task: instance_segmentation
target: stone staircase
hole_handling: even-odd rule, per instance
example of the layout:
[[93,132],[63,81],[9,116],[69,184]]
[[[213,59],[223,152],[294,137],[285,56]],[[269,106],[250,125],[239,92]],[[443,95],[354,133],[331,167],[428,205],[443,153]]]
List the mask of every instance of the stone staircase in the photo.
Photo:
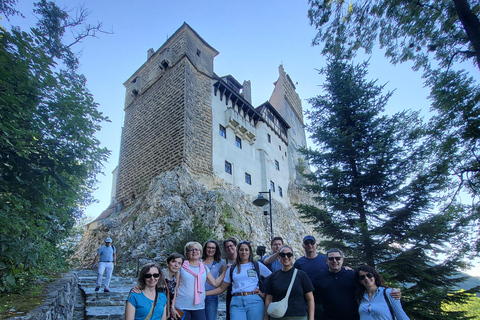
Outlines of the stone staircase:
[[[125,278],[113,275],[111,281],[108,294],[104,292],[102,287],[98,292],[94,291],[96,284],[96,270],[89,270],[85,269],[77,271],[79,284],[79,289],[76,295],[76,301],[73,320],[108,319],[124,319],[125,302],[131,289],[137,282],[137,278]],[[218,317],[219,320],[225,320],[226,309],[224,295],[221,295],[219,304]]]

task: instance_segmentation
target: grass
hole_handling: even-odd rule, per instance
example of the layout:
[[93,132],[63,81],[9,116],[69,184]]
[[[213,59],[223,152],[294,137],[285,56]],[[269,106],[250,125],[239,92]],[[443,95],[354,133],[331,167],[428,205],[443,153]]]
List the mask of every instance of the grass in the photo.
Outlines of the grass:
[[14,293],[2,294],[0,297],[0,320],[3,320],[11,317],[18,316],[24,316],[41,304],[44,300],[46,296],[47,290],[46,292],[47,286],[56,279],[50,279],[49,281],[45,281],[39,284],[32,285],[27,290],[20,293]]

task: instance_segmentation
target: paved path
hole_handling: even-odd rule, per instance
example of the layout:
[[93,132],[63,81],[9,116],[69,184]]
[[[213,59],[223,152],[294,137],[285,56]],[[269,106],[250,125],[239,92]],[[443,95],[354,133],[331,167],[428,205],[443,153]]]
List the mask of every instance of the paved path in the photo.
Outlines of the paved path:
[[[94,291],[96,284],[96,270],[78,270],[79,282],[79,289],[77,293],[74,316],[74,320],[107,319],[124,319],[124,314],[125,302],[132,287],[136,285],[137,280],[133,278],[124,278],[113,275],[110,286],[110,292],[104,293],[102,288],[97,292]],[[219,305],[219,320],[225,320],[225,300],[221,298]]]

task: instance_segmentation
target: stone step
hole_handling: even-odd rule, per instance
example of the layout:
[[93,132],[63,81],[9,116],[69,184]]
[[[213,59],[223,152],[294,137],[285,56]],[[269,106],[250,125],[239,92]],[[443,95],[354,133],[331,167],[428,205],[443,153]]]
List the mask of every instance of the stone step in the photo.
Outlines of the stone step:
[[108,307],[87,307],[85,311],[86,315],[86,319],[124,319],[125,313],[125,306],[112,306]]

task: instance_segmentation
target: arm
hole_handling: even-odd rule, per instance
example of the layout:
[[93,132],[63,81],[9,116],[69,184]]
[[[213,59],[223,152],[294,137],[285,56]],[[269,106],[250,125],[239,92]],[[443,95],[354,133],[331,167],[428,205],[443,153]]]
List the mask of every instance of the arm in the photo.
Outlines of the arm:
[[389,298],[393,311],[397,319],[398,320],[409,320],[409,318],[405,313],[402,307],[400,300],[395,299],[391,299]]
[[227,289],[230,284],[224,281],[222,281],[222,283],[216,288],[212,290],[206,291],[206,296],[217,295],[221,294],[223,292]]
[[116,252],[114,252],[113,255],[113,259],[114,265],[116,265],[116,261],[117,255],[116,257]]
[[279,253],[278,251],[273,254],[267,257],[263,260],[263,262],[265,265],[270,264],[272,264],[276,259],[277,261]]
[[226,273],[224,271],[216,280],[211,273],[208,273],[206,279],[209,284],[214,287],[217,287],[221,285],[224,279]]
[[180,318],[180,317],[175,307],[178,288],[180,280],[180,272],[177,272],[176,276],[176,281],[175,292],[174,297],[171,304],[171,311],[170,313],[173,318],[176,319]]
[[136,310],[134,306],[128,301],[126,302],[125,313],[125,320],[134,320],[135,312]]
[[94,268],[96,262],[100,255],[98,254],[97,254],[94,259],[92,264],[92,268]]
[[[264,320],[269,320],[269,316],[267,312],[268,307],[271,302],[272,302],[273,297],[274,296],[267,294],[265,299],[264,314]],[[310,318],[309,320],[311,320]]]
[[307,300],[308,310],[308,320],[314,320],[315,308],[315,306],[313,292],[309,292],[305,294],[306,302]]

